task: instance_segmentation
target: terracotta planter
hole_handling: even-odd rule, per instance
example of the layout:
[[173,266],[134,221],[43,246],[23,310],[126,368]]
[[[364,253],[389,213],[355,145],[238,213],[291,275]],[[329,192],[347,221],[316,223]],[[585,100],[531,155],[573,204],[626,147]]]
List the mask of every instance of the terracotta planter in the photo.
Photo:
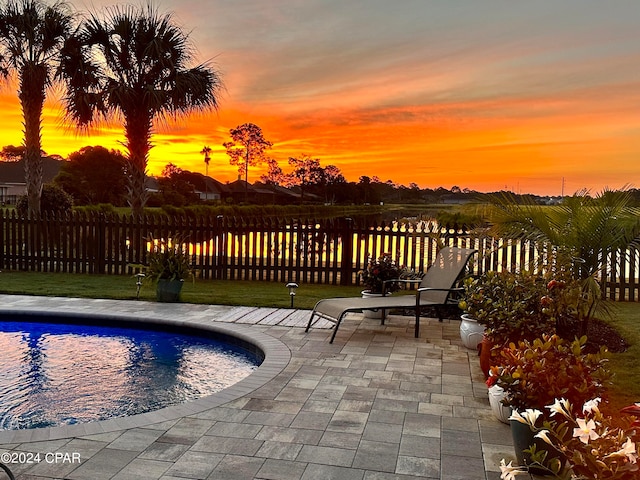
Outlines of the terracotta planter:
[[[368,318],[382,320],[383,318],[383,309],[377,309],[375,310],[363,310],[363,314],[365,318]],[[361,292],[363,298],[370,298],[383,297],[382,293],[372,293],[366,290]]]
[[465,347],[473,350],[477,350],[479,345],[482,341],[485,329],[483,325],[479,324],[476,319],[473,318],[467,314],[461,315],[460,332],[461,341]]
[[486,378],[488,378],[491,365],[491,350],[494,345],[493,341],[486,335],[483,335],[482,341],[480,344],[480,367]]

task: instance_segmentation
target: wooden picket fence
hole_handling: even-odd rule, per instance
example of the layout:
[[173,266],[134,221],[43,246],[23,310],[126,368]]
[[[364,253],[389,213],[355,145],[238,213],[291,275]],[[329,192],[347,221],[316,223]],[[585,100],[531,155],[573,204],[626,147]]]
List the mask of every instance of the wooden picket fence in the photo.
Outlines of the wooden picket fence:
[[[438,244],[474,248],[479,252],[471,267],[472,273],[478,275],[490,270],[536,270],[542,251],[530,242],[498,239],[486,236],[473,236],[463,228],[441,229],[431,222],[363,224],[347,219],[318,220],[310,219],[286,220],[276,218],[196,217],[169,217],[160,215],[139,217],[78,212],[60,217],[53,216],[36,219],[21,219],[13,212],[5,212],[0,217],[0,269],[40,272],[57,272],[124,275],[133,273],[136,265],[145,265],[149,242],[153,239],[181,238],[187,243],[193,268],[200,279],[233,279],[353,285],[359,282],[358,273],[366,264],[369,257],[390,251],[403,266],[424,272],[434,259]],[[640,255],[633,251],[615,252],[607,257],[607,264],[604,295],[612,300],[640,300]]]

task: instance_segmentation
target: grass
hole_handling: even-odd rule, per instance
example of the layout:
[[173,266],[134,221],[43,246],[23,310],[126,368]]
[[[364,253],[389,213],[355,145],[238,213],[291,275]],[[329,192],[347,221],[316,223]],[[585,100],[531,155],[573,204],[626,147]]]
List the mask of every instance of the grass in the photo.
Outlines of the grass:
[[[3,271],[0,275],[0,293],[89,298],[102,298],[126,300],[134,300],[136,296],[136,279],[132,276],[73,274],[26,272]],[[290,306],[289,292],[284,283],[278,282],[203,280],[185,281],[182,293],[182,300],[187,303],[204,304],[239,305],[262,307],[280,307],[285,308]],[[317,301],[323,298],[342,296],[358,296],[363,287],[350,287],[310,284],[300,284],[293,303],[296,308],[311,309]],[[145,281],[140,291],[140,300],[155,301],[155,285]]]
[[609,321],[626,340],[630,346],[625,353],[611,354],[610,361],[610,367],[614,374],[612,392],[611,390],[612,410],[617,412],[620,408],[640,401],[640,332],[637,327],[640,323],[640,303],[632,302],[617,302],[614,317]]
[[[64,274],[4,271],[0,275],[0,293],[90,298],[102,298],[132,300],[136,298],[136,279],[132,276]],[[183,302],[203,304],[242,305],[248,306],[289,308],[291,299],[283,282],[240,281],[213,281],[197,280],[185,282],[182,296]],[[640,323],[640,303],[619,302],[611,322],[631,346],[625,353],[611,354],[610,367],[614,374],[613,385],[611,390],[612,412],[622,407],[640,401],[640,332],[637,327]],[[359,296],[362,287],[345,287],[302,283],[297,290],[294,302],[296,308],[311,309],[319,299],[340,296]],[[140,300],[155,301],[155,285],[145,282],[140,292]]]

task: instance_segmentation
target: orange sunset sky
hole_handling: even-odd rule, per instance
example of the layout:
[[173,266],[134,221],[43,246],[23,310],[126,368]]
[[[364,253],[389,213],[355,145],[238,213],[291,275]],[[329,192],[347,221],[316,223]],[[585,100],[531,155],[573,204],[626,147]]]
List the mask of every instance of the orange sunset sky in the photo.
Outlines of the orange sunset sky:
[[[417,183],[420,187],[459,186],[486,192],[507,188],[517,192],[560,195],[564,177],[566,195],[585,187],[597,192],[604,187],[640,186],[640,2],[636,0],[539,0],[534,2],[489,0],[167,0],[155,3],[161,11],[174,11],[177,22],[191,33],[198,61],[212,61],[222,74],[225,86],[220,111],[192,116],[178,122],[157,125],[149,161],[149,173],[157,175],[168,162],[193,171],[205,172],[201,148],[207,144],[214,150],[208,174],[222,181],[235,180],[238,170],[230,165],[221,143],[229,140],[229,129],[246,122],[256,123],[275,145],[270,153],[286,171],[288,157],[307,154],[339,167],[349,181],[357,181],[362,174],[402,184]],[[120,149],[124,131],[117,121],[85,136],[62,124],[62,113],[53,91],[46,107],[43,129],[43,150],[64,156],[88,144]],[[21,118],[14,87],[8,85],[0,94],[2,113],[0,145],[22,143]],[[99,10],[112,1],[73,2],[78,10]],[[249,169],[249,181],[259,180],[260,168]]]

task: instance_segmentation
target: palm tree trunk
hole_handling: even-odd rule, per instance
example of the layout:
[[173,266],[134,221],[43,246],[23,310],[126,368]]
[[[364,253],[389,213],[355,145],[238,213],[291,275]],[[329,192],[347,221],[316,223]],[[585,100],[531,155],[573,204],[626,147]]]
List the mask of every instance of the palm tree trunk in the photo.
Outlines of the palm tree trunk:
[[125,120],[125,135],[127,139],[126,146],[129,153],[128,160],[128,202],[131,208],[133,215],[137,217],[143,214],[144,207],[148,198],[145,184],[148,155],[151,146],[150,142],[152,121],[150,112],[143,112],[141,113],[128,115]]
[[41,119],[45,97],[45,90],[47,75],[46,65],[26,64],[20,73],[20,89],[18,93],[24,118],[24,136],[25,148],[24,163],[28,202],[28,214],[30,218],[36,218],[40,216],[40,203],[43,180],[43,169],[41,153]]

